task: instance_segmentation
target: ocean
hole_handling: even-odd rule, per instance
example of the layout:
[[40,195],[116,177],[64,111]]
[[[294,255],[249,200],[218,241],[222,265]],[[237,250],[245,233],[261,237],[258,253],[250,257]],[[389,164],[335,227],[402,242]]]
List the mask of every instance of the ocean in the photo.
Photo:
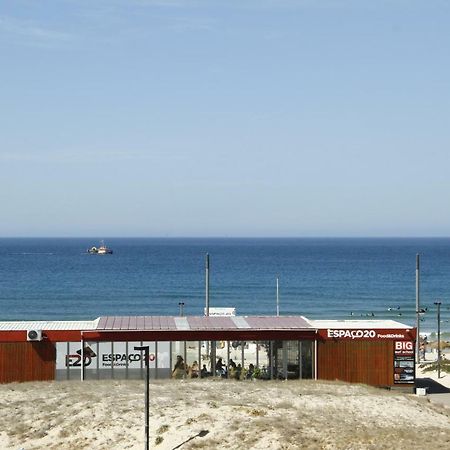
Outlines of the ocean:
[[0,243],[0,320],[67,320],[92,319],[102,315],[178,315],[179,302],[183,302],[185,315],[202,315],[205,304],[205,253],[210,254],[210,307],[235,307],[238,315],[274,315],[276,311],[276,278],[279,278],[280,315],[301,315],[315,319],[356,319],[361,318],[392,319],[411,325],[415,324],[415,276],[416,254],[421,254],[421,306],[428,311],[422,316],[421,331],[430,333],[436,330],[437,322],[435,300],[441,300],[442,331],[450,332],[450,239],[446,238],[370,238],[250,239],[210,238],[108,238],[105,243],[114,251],[114,255],[88,255],[86,249],[100,242],[95,238],[1,238]]

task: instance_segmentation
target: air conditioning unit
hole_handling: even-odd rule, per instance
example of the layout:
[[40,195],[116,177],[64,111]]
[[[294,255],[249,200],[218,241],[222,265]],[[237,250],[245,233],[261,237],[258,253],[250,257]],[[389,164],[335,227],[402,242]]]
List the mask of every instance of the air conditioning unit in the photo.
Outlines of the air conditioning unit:
[[32,329],[28,330],[27,331],[27,341],[40,341],[43,339],[42,330]]

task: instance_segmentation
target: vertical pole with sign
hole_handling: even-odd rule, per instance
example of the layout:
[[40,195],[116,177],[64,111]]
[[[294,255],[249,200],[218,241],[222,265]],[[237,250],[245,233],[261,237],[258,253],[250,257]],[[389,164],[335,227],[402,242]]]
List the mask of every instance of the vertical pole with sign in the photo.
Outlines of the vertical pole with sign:
[[134,349],[138,351],[144,351],[145,364],[146,370],[146,375],[145,398],[145,450],[149,450],[149,346],[135,346]]

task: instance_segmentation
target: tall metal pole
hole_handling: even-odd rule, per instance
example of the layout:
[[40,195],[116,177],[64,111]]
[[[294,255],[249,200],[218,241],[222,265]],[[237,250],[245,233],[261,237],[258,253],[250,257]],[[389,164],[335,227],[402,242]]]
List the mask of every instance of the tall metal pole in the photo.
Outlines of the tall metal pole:
[[84,348],[85,350],[85,344],[83,334],[83,332],[81,332],[81,350],[80,354],[81,358],[81,381],[84,381],[85,377],[85,353]]
[[183,317],[184,315],[184,302],[179,302],[179,313],[180,317]]
[[419,291],[420,285],[420,255],[416,253],[416,362],[419,363],[420,361],[420,289]]
[[205,298],[206,302],[205,313],[206,316],[209,316],[209,276],[210,278],[209,271],[210,267],[209,262],[209,255],[210,254],[206,253],[205,266],[206,273],[205,276],[206,280],[205,293]]
[[140,351],[144,351],[145,364],[146,370],[146,376],[145,399],[145,450],[149,450],[149,346],[135,346],[133,350]]
[[[209,276],[210,278],[209,271],[209,255],[210,254],[206,253],[205,262],[205,312],[205,316],[209,316]],[[215,365],[215,358],[213,363],[212,359],[211,361],[210,354],[210,341],[206,341],[206,350],[207,358],[210,358],[211,366],[212,373],[215,374],[215,367],[212,366]]]
[[433,303],[438,306],[437,307],[437,317],[438,325],[437,323],[438,351],[437,367],[438,373],[438,379],[440,378],[441,360],[441,356],[440,337],[440,311],[441,301],[438,300]]
[[279,315],[279,279],[277,276],[276,281],[276,312],[277,318]]

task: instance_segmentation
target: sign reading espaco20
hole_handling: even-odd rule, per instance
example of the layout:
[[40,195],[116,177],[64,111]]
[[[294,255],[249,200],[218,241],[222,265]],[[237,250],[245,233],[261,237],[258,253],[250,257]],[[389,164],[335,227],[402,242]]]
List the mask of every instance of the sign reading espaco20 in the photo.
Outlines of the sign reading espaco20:
[[319,335],[324,339],[328,339],[362,340],[360,339],[368,340],[380,340],[385,339],[408,340],[415,339],[412,330],[400,329],[326,329],[324,330],[319,330]]

